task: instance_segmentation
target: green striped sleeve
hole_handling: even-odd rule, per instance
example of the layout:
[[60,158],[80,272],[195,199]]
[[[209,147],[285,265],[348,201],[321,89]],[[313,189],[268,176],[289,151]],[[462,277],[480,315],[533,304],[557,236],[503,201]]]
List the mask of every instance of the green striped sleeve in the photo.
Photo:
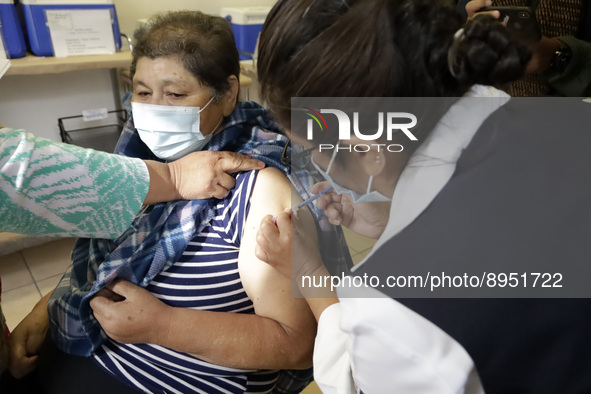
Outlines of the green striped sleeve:
[[22,130],[5,129],[0,130],[0,231],[4,231],[34,235],[111,238],[119,236],[129,225],[140,209],[149,187],[149,176],[145,163],[141,160],[89,150],[36,137]]

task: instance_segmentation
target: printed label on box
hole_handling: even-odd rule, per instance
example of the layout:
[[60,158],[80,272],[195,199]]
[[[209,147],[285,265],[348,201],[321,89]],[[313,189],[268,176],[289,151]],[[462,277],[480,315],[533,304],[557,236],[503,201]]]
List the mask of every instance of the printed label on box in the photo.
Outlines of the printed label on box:
[[54,56],[59,57],[98,54],[111,54],[116,52],[115,43],[112,29],[111,14],[109,9],[98,9],[96,10],[46,10],[47,25],[49,29],[54,50]]
[[98,109],[93,109],[83,110],[82,114],[83,116],[83,120],[86,122],[105,119],[108,118],[108,112],[107,108],[96,108]]

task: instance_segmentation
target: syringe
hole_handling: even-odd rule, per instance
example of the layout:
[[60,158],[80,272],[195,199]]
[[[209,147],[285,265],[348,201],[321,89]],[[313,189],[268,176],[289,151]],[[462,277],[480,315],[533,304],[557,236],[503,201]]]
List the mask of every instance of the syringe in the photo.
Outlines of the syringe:
[[[296,212],[301,208],[311,203],[324,194],[333,189],[333,186],[330,186],[319,193],[319,194],[312,196],[304,201],[296,207],[291,209],[291,213],[292,215]],[[276,221],[276,216],[273,216],[272,221],[275,225]]]
[[296,207],[291,209],[291,213],[293,214],[299,210],[301,208],[309,204],[314,201],[321,196],[326,193],[333,189],[333,186],[329,186],[329,187],[320,192],[319,194],[312,196],[304,201]]

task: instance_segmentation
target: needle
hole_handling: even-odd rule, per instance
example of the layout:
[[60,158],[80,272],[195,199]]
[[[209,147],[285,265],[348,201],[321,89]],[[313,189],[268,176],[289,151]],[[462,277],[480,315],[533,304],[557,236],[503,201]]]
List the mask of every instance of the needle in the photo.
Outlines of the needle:
[[[296,207],[291,209],[291,214],[295,214],[299,209],[311,203],[324,194],[333,189],[333,186],[330,186],[316,195],[312,196],[304,201]],[[272,221],[275,225],[276,221],[276,216],[273,216]]]

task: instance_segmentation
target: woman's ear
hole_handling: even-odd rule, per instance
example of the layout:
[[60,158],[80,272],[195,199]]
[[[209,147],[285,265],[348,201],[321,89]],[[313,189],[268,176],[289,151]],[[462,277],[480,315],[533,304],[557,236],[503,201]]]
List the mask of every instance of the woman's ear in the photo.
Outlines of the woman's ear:
[[366,141],[360,139],[356,136],[352,136],[350,140],[351,145],[362,145],[367,147],[368,151],[358,151],[357,156],[361,165],[361,169],[369,176],[377,176],[383,171],[386,165],[386,156],[384,152],[385,146],[382,144],[373,144],[369,145]]
[[386,164],[386,158],[382,150],[378,148],[373,147],[369,151],[361,154],[361,166],[367,175],[372,176],[376,176],[380,174],[384,169]]
[[223,116],[226,117],[230,115],[233,111],[237,103],[238,94],[239,88],[239,82],[237,76],[231,75],[228,79],[229,84],[230,88],[226,93],[223,98],[222,107],[223,112]]

